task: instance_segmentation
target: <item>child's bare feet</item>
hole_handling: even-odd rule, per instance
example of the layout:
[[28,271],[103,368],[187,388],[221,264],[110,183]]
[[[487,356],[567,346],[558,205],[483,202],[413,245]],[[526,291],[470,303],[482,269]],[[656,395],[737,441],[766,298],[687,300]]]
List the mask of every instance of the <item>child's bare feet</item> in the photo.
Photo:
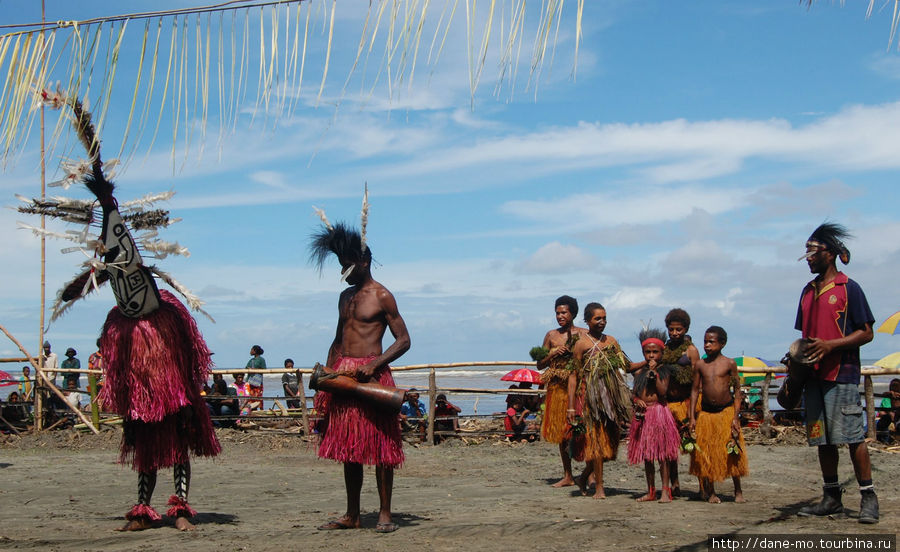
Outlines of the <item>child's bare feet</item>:
[[119,531],[138,531],[148,529],[152,527],[152,523],[149,519],[141,517],[142,518],[136,518],[128,521]]
[[707,500],[707,502],[711,503],[712,504],[717,504],[721,503],[721,500],[715,493],[711,494]]
[[607,498],[604,490],[602,486],[597,486],[595,492],[593,496],[594,499],[605,499]]
[[662,490],[659,502],[666,503],[672,502],[672,490],[668,488],[664,487]]
[[576,483],[574,479],[571,475],[567,475],[560,480],[552,485],[552,487],[557,488],[572,486]]
[[736,492],[734,497],[734,501],[737,503],[746,503],[746,500],[743,495],[742,492]]
[[637,502],[648,502],[656,500],[656,493],[654,488],[650,488],[646,494],[636,499]]

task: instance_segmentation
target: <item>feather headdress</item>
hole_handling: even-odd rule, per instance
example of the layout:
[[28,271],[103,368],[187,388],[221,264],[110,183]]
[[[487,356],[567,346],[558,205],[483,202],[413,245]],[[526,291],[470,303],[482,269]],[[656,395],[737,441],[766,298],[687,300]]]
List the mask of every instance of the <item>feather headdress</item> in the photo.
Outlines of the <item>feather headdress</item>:
[[[835,223],[826,222],[817,227],[810,236],[807,241],[807,248],[823,247],[837,256],[844,265],[848,264],[850,260],[850,252],[842,241],[853,236],[848,231],[843,225]],[[798,260],[807,260],[815,251],[808,251],[808,252]]]
[[[115,187],[109,178],[116,161],[104,163],[100,156],[100,144],[90,113],[78,98],[71,98],[58,89],[54,94],[42,89],[39,93],[43,104],[56,109],[70,108],[73,126],[80,141],[88,153],[88,159],[77,162],[65,162],[61,165],[68,176],[56,183],[67,189],[71,183],[82,182],[97,199],[92,201],[57,197],[33,199],[17,196],[24,204],[18,207],[18,212],[48,216],[84,226],[80,232],[68,231],[64,234],[22,224],[18,226],[32,230],[35,234],[65,239],[81,245],[62,249],[62,253],[81,252],[87,258],[82,265],[84,269],[58,291],[50,322],[55,320],[77,301],[107,282],[111,282],[119,304],[126,316],[137,316],[153,309],[159,296],[152,275],[156,273],[186,298],[191,307],[209,317],[200,307],[202,302],[172,278],[151,266],[144,266],[139,248],[149,257],[162,259],[171,254],[188,256],[189,252],[178,244],[157,240],[157,229],[167,227],[181,219],[170,218],[168,210],[151,208],[155,202],[171,198],[174,192],[149,195],[118,205],[114,195]],[[140,233],[133,238],[128,227]],[[90,232],[100,226],[99,236]],[[138,281],[145,281],[142,289]]]
[[331,224],[322,209],[313,207],[314,211],[323,223],[323,227],[311,235],[310,246],[310,262],[318,267],[320,274],[329,255],[333,254],[340,260],[344,260],[353,263],[371,261],[371,251],[367,244],[366,231],[369,213],[368,190],[366,185],[362,203],[361,218],[361,231],[354,228],[343,222]]

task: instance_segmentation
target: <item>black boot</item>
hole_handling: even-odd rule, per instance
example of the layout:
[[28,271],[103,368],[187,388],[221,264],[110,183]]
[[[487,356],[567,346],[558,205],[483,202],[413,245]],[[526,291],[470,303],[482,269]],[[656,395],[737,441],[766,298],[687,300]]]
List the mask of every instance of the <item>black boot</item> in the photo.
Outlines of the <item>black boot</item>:
[[865,490],[861,492],[861,499],[859,515],[858,519],[859,523],[870,524],[878,523],[879,519],[879,507],[877,497],[874,490]]
[[[818,504],[804,507],[799,510],[798,515],[803,516],[824,516],[843,513],[843,507],[841,499],[841,495],[843,491],[841,487],[825,487],[823,498]],[[876,506],[876,517],[877,515],[877,504]]]

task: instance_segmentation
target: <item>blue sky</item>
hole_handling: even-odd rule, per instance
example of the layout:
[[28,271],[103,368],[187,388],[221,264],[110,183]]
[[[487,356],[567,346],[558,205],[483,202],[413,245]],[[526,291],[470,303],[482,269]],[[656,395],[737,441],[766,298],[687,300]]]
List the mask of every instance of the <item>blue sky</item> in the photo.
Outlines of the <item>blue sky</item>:
[[[203,156],[179,146],[173,163],[170,128],[116,176],[120,200],[170,188],[178,191],[167,207],[183,220],[161,236],[189,247],[190,259],[169,258],[158,264],[202,297],[216,324],[197,318],[220,367],[243,366],[251,344],[263,345],[270,367],[289,356],[304,367],[323,360],[333,337],[340,270],[333,261],[321,275],[307,263],[307,240],[318,224],[312,205],[325,209],[331,219],[357,223],[363,184],[371,190],[370,243],[377,261],[374,276],[394,292],[414,343],[400,363],[523,360],[554,324],[553,300],[562,293],[606,305],[609,330],[634,357],[642,321],[660,326],[667,310],[680,305],[691,313],[695,338],[713,323],[730,332],[725,354],[779,358],[798,335],[793,329],[797,298],[810,273],[799,258],[808,234],[825,219],[844,223],[854,234],[847,273],[863,286],[878,323],[900,308],[897,205],[900,54],[889,44],[890,10],[865,17],[865,6],[835,3],[741,2],[587,1],[576,78],[572,79],[575,2],[567,3],[552,68],[545,67],[536,89],[528,86],[524,58],[515,88],[494,93],[498,75],[496,47],[490,52],[473,102],[466,63],[465,18],[458,13],[438,64],[417,66],[415,78],[388,92],[383,73],[357,71],[343,92],[366,12],[350,3],[340,3],[329,75],[321,101],[317,97],[326,35],[318,31],[311,40],[307,80],[293,112],[254,118],[248,103],[235,132],[219,137],[212,120]],[[33,220],[3,209],[0,255],[8,264],[0,291],[0,322],[34,350],[38,325],[39,241],[15,224]],[[51,325],[48,336],[59,352],[72,345],[86,358],[113,300],[106,288]],[[4,205],[16,205],[13,193],[39,194],[36,129],[20,154],[0,175]],[[78,256],[58,254],[63,242],[48,241],[47,298],[77,271]],[[48,20],[71,19],[122,12],[112,1],[80,5],[48,0]],[[103,138],[118,146],[132,97],[116,92]],[[38,20],[38,7],[0,0],[2,24]],[[862,356],[875,359],[900,349],[900,337],[877,334]],[[433,1],[423,41],[429,43],[443,2]],[[177,2],[131,2],[128,10],[182,5]],[[133,55],[142,25],[135,25],[122,56]],[[118,78],[126,82],[134,62],[122,64]],[[16,354],[11,343],[0,343],[0,356]],[[88,197],[73,187],[65,194]]]

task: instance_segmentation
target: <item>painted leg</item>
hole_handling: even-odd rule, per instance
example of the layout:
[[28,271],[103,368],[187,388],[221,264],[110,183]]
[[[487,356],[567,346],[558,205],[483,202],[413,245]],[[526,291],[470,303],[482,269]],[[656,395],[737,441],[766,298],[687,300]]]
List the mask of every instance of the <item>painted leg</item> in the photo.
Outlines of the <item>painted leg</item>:
[[175,494],[169,498],[168,504],[170,507],[167,513],[168,516],[175,519],[175,527],[182,531],[194,530],[195,526],[188,520],[197,513],[188,505],[188,497],[191,475],[191,471],[190,464],[187,462],[183,464],[175,464],[173,469],[174,473]]
[[127,523],[119,531],[135,531],[147,529],[152,527],[154,521],[159,521],[161,518],[157,512],[149,505],[155,488],[157,477],[157,471],[151,472],[139,472],[138,477],[138,501],[126,515]]

